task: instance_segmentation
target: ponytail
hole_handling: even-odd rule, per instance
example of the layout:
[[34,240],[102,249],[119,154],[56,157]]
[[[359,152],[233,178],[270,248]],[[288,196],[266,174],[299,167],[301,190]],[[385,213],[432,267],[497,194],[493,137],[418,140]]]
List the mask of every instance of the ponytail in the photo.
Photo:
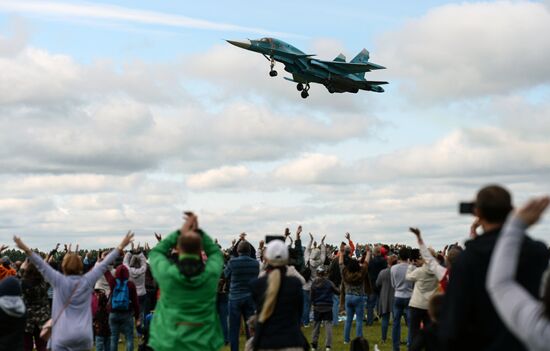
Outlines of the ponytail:
[[280,288],[281,282],[281,269],[274,269],[268,274],[267,285],[264,301],[258,320],[261,323],[265,322],[273,313],[275,306],[278,293]]

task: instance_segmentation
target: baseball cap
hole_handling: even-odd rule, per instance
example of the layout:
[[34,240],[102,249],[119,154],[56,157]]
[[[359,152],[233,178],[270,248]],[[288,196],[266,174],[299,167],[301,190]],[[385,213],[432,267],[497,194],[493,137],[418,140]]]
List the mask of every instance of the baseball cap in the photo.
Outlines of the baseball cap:
[[264,259],[266,259],[270,265],[275,266],[283,266],[287,264],[289,256],[288,248],[283,241],[279,240],[271,240],[266,246],[264,253]]

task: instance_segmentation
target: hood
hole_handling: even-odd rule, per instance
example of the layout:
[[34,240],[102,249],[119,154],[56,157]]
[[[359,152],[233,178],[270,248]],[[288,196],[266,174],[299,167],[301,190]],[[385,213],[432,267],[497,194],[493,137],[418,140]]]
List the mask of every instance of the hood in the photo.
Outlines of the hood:
[[127,280],[129,277],[129,272],[126,266],[124,265],[119,265],[116,269],[115,274],[115,278],[122,280]]
[[312,267],[315,268],[319,266],[323,263],[321,259],[321,250],[318,248],[313,248],[311,251],[310,259],[309,262]]
[[21,296],[13,296],[8,295],[0,297],[0,308],[3,312],[9,316],[13,317],[18,318],[22,317],[25,313],[26,310],[25,305]]

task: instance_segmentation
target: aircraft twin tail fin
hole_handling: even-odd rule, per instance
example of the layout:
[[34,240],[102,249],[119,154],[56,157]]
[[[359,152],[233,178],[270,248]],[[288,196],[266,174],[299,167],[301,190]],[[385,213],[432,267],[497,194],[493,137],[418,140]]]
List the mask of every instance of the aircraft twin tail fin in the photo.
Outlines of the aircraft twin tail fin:
[[[355,56],[350,62],[351,63],[357,63],[364,64],[368,63],[368,62],[370,55],[369,51],[364,48],[364,49]],[[364,71],[363,73],[357,73],[356,75],[364,79],[365,75]]]
[[363,64],[368,63],[368,62],[370,55],[368,50],[364,49],[356,55],[350,62],[353,63],[361,63]]
[[346,62],[346,57],[341,53],[332,61],[339,62]]

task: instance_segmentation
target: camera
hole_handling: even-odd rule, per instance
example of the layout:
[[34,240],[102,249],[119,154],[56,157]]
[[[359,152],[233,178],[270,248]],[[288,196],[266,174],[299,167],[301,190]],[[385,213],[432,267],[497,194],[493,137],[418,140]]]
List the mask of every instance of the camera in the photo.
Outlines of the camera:
[[459,205],[459,213],[462,214],[474,214],[475,204],[474,202],[461,202]]

